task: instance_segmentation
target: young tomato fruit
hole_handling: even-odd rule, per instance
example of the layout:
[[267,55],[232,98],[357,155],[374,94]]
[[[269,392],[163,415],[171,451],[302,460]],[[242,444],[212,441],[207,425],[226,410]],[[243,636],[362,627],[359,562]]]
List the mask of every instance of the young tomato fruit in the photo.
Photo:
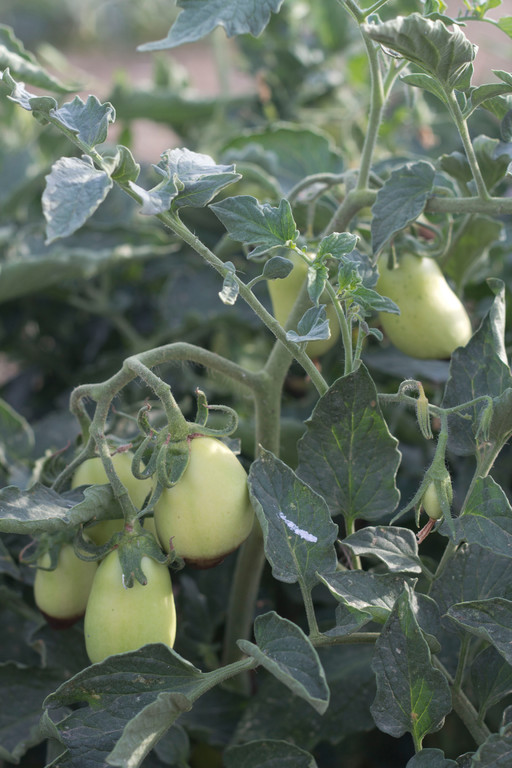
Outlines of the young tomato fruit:
[[56,568],[52,570],[42,570],[49,567],[51,562],[50,554],[46,553],[37,561],[38,568],[35,575],[34,588],[35,603],[50,625],[56,628],[66,628],[72,625],[84,614],[95,574],[97,570],[97,562],[83,561],[76,555],[72,544],[63,544],[60,550]]
[[170,574],[167,566],[146,556],[142,557],[141,566],[148,582],[144,586],[136,580],[132,588],[124,588],[122,570],[117,550],[112,550],[99,565],[94,579],[85,614],[84,625],[85,642],[87,653],[92,663],[96,663],[111,655],[137,649],[146,644],[160,642],[172,647],[174,643],[176,631],[176,614]]
[[379,318],[385,333],[396,347],[412,357],[428,359],[441,359],[450,357],[456,347],[467,345],[472,333],[471,324],[464,306],[449,286],[437,263],[431,258],[419,258],[411,254],[402,254],[397,269],[388,270],[387,255],[381,256],[379,263],[380,276],[376,288],[381,295],[389,297],[399,306],[401,314],[380,313]]
[[[153,484],[151,479],[139,480],[132,473],[131,468],[133,453],[129,452],[125,452],[112,455],[114,467],[120,479],[125,486],[134,505],[140,509]],[[77,468],[72,480],[71,487],[75,488],[84,485],[100,485],[108,483],[108,479],[100,457],[95,457],[86,460]],[[107,542],[114,533],[121,531],[125,522],[121,519],[101,521],[87,530],[87,534],[95,544],[101,545]]]
[[[300,291],[307,277],[308,266],[299,255],[292,251],[287,256],[295,265],[286,278],[267,281],[274,316],[279,323],[284,326]],[[339,325],[335,310],[330,301],[325,300],[327,307],[326,311],[331,334],[328,339],[308,342],[306,350],[308,355],[312,358],[319,357],[329,350],[336,342],[340,333]]]
[[209,437],[199,437],[191,440],[189,462],[184,473],[176,485],[164,490],[155,507],[154,516],[158,536],[163,548],[169,553],[171,545],[178,555],[196,567],[207,568],[215,565],[236,548],[247,538],[253,526],[254,514],[249,498],[246,472],[232,451],[222,441]]
[[423,497],[422,502],[425,511],[429,517],[434,520],[442,519],[443,513],[434,482],[432,482],[428,485]]

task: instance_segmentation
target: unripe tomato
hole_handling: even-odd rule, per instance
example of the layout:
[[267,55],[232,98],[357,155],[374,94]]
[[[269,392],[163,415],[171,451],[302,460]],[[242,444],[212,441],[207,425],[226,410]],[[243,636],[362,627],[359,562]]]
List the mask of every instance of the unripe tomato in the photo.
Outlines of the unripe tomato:
[[432,482],[428,485],[423,497],[422,502],[425,511],[430,518],[436,520],[443,518],[443,513],[434,482]]
[[[274,316],[283,327],[306,280],[308,269],[307,265],[299,255],[292,251],[287,256],[295,265],[286,278],[267,281]],[[331,334],[329,339],[308,342],[306,350],[308,355],[313,358],[321,356],[336,343],[340,333],[339,325],[335,309],[329,301],[325,299],[327,306],[326,311]]]
[[457,347],[466,345],[472,334],[471,324],[464,306],[449,286],[437,263],[433,259],[415,256],[411,254],[402,254],[397,269],[388,269],[387,256],[382,256],[379,261],[380,276],[376,288],[381,295],[389,297],[399,306],[401,314],[380,313],[379,317],[384,331],[395,346],[403,352],[416,358],[433,359],[449,358]]
[[65,628],[71,626],[84,614],[95,574],[97,570],[97,562],[83,561],[76,555],[72,544],[62,544],[59,554],[56,568],[52,570],[41,570],[50,567],[51,558],[49,553],[45,553],[38,561],[38,568],[35,575],[34,588],[35,603],[50,625],[56,628]]
[[171,545],[178,555],[198,567],[206,568],[216,564],[241,544],[248,536],[253,526],[254,514],[249,498],[246,472],[232,451],[218,439],[207,437],[196,437],[190,442],[190,458],[186,470],[176,485],[164,490],[155,507],[154,515],[158,536],[164,549],[169,552]]
[[[120,479],[127,489],[129,495],[135,507],[140,508],[151,489],[152,483],[151,479],[139,480],[132,473],[131,468],[133,453],[129,452],[124,452],[112,455],[114,467]],[[84,485],[100,485],[108,483],[108,479],[100,457],[94,457],[83,462],[76,471],[72,480],[71,487],[75,488]],[[87,530],[87,534],[95,544],[100,545],[105,544],[113,534],[122,530],[124,523],[123,519],[101,521]]]
[[146,644],[161,642],[172,648],[176,632],[176,614],[170,574],[167,566],[146,556],[142,557],[141,566],[148,582],[144,586],[136,580],[132,588],[124,588],[122,570],[117,550],[112,550],[99,565],[94,580],[87,605],[84,622],[85,641],[87,653],[92,663],[96,663],[111,655],[137,649]]

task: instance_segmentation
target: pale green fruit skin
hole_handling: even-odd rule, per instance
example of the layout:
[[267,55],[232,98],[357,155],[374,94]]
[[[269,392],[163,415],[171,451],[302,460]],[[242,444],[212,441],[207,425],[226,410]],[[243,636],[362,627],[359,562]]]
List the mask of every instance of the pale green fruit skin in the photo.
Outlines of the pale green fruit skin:
[[172,648],[175,640],[176,630],[176,613],[171,580],[168,567],[148,557],[142,557],[141,566],[148,583],[143,586],[136,579],[133,587],[127,589],[123,585],[122,571],[117,550],[112,550],[100,564],[94,579],[85,614],[84,627],[86,650],[92,663],[96,663],[111,655],[138,649],[146,644],[161,642]]
[[34,598],[39,610],[50,619],[56,619],[72,623],[84,614],[89,596],[97,569],[97,563],[81,560],[75,553],[72,544],[65,544],[60,548],[56,569],[49,571],[41,570],[50,566],[51,560],[49,553],[45,553],[38,561],[40,568],[36,571],[34,585]]
[[[299,293],[307,277],[307,266],[300,256],[292,252],[286,256],[294,263],[294,267],[286,278],[267,281],[268,288],[272,304],[274,317],[284,327]],[[339,324],[334,307],[326,300],[327,306],[326,310],[331,335],[329,339],[308,342],[306,349],[308,355],[312,358],[320,357],[335,344],[340,334]]]
[[437,520],[442,518],[443,514],[436,489],[435,485],[432,481],[428,486],[423,497],[422,502],[425,511],[430,518]]
[[438,265],[433,259],[415,256],[411,254],[402,254],[399,259],[399,266],[391,271],[387,267],[387,254],[378,259],[380,275],[376,288],[379,293],[392,299],[399,307],[401,312],[400,316],[387,313],[380,313],[379,318],[385,333],[396,347],[406,354],[416,358],[429,359],[448,359],[457,347],[466,345],[472,334],[471,322],[463,305],[448,284]]
[[210,567],[234,550],[247,538],[253,526],[254,514],[249,498],[246,472],[232,451],[222,441],[209,437],[196,437],[190,442],[190,458],[186,470],[176,485],[164,490],[155,507],[154,516],[158,536],[163,548],[169,553],[171,538],[173,548],[179,556],[199,567]]
[[[134,477],[131,471],[133,452],[124,452],[112,455],[114,467],[120,479],[125,486],[132,501],[136,508],[140,509],[152,486],[152,479],[140,480]],[[72,480],[71,487],[75,488],[84,485],[100,485],[108,483],[108,479],[100,457],[94,457],[83,462],[76,471]],[[122,530],[125,522],[120,519],[102,521],[87,529],[87,534],[96,545],[103,545],[110,539],[113,534]]]

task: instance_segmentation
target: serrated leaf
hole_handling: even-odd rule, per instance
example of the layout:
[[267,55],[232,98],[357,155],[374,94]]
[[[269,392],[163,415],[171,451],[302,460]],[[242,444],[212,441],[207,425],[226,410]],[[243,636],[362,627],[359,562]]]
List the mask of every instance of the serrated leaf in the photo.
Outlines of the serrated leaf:
[[334,573],[321,576],[321,581],[325,584],[336,599],[360,611],[369,613],[374,620],[383,623],[387,620],[396,601],[403,591],[406,580],[403,576],[391,574],[376,574],[366,571],[355,570]]
[[468,40],[458,25],[450,29],[440,20],[433,21],[425,18],[420,13],[413,13],[406,17],[398,17],[390,21],[363,25],[364,30],[375,41],[396,52],[440,81],[446,87],[452,89],[464,78],[476,55],[476,47]]
[[72,90],[48,72],[38,63],[36,58],[24,48],[23,43],[14,35],[14,31],[9,26],[0,24],[0,71],[8,69],[17,78],[33,86],[52,91],[62,93]]
[[499,597],[495,597],[485,600],[465,602],[452,605],[447,612],[447,616],[453,621],[478,637],[490,642],[509,664],[512,664],[512,601]]
[[165,39],[145,44],[139,47],[138,51],[151,51],[171,48],[203,38],[218,26],[222,26],[225,30],[228,37],[244,34],[259,36],[270,20],[271,13],[277,13],[282,5],[283,0],[178,0],[177,4],[182,10]]
[[445,758],[444,754],[440,749],[432,748],[424,748],[409,760],[405,768],[457,768],[458,763],[451,759]]
[[17,82],[11,75],[7,68],[0,77],[2,81],[10,91],[9,100],[19,104],[23,108],[28,111],[32,111],[36,113],[40,112],[44,115],[48,115],[51,109],[56,109],[58,105],[56,100],[52,97],[39,97],[26,90],[23,82]]
[[[493,304],[476,332],[465,347],[459,348],[453,353],[450,364],[450,372],[443,398],[442,407],[447,408],[470,401],[479,396],[486,395],[497,398],[512,387],[512,378],[504,344],[505,314],[505,297],[503,284],[497,280],[487,281],[495,294]],[[477,451],[476,434],[478,427],[478,415],[483,405],[478,405],[467,409],[465,413],[471,415],[471,421],[466,421],[457,416],[449,417],[449,445],[451,450],[460,455],[470,455]],[[507,420],[506,396],[504,406],[493,417],[493,439],[485,450],[495,451],[497,446],[507,436],[510,425],[510,416]]]
[[374,557],[383,562],[391,572],[403,572],[420,573],[422,569],[418,551],[418,543],[415,535],[411,530],[392,526],[383,527],[379,526],[374,527],[368,526],[344,539],[343,544],[349,548],[355,555],[365,555]]
[[221,202],[209,206],[225,227],[231,238],[250,246],[256,246],[250,253],[251,258],[259,257],[276,247],[282,247],[291,241],[295,241],[299,234],[297,230],[289,202],[285,199],[281,200],[279,207],[274,207],[267,203],[261,204],[253,197],[244,195],[229,198]]
[[254,507],[263,531],[265,551],[276,579],[289,583],[299,582],[306,589],[310,590],[318,581],[318,573],[334,572],[337,563],[334,545],[337,535],[337,528],[332,521],[324,500],[307,485],[299,479],[289,467],[269,452],[265,451],[252,465],[249,475],[249,488]]
[[350,296],[367,314],[373,311],[386,312],[394,314],[400,314],[400,310],[397,304],[387,297],[381,295],[372,289],[367,288],[363,285],[361,285],[351,292]]
[[47,224],[47,244],[52,242],[59,238],[67,237],[80,228],[101,204],[114,184],[106,172],[95,168],[91,159],[84,155],[83,159],[68,157],[62,158],[55,162],[49,175],[46,176],[46,185],[42,198],[43,211]]
[[302,698],[322,715],[329,705],[330,693],[318,654],[308,638],[296,624],[272,611],[256,618],[254,626],[256,645],[246,640],[238,640],[237,644],[244,653],[254,658],[296,695]]
[[358,241],[358,236],[346,232],[340,233],[334,232],[323,238],[320,242],[318,249],[317,256],[322,257],[328,255],[335,259],[339,259],[343,256],[347,255],[353,251]]
[[390,434],[379,407],[375,386],[366,368],[362,364],[356,371],[335,381],[326,394],[319,399],[307,424],[307,431],[298,444],[299,458],[298,475],[326,499],[333,517],[341,514],[349,521],[359,518],[371,521],[392,513],[400,499],[395,483],[395,478],[400,460],[396,439]]
[[377,694],[371,708],[372,714],[379,729],[395,737],[399,737],[408,732],[412,733],[415,743],[421,743],[426,734],[439,730],[452,707],[450,688],[444,675],[432,665],[430,650],[419,627],[411,607],[411,591],[406,585],[376,643],[373,665],[377,680]]
[[225,752],[223,757],[225,768],[317,768],[317,764],[313,756],[295,745],[281,740],[264,739],[257,741],[250,741],[246,743],[229,747]]
[[263,274],[267,279],[283,279],[289,275],[293,268],[293,263],[291,260],[281,256],[274,256],[264,263]]
[[101,103],[96,96],[90,95],[85,103],[78,95],[73,100],[50,112],[51,116],[55,119],[65,128],[75,133],[80,141],[90,150],[107,139],[108,125],[115,122],[115,109],[109,102]]
[[310,307],[304,314],[297,324],[297,331],[291,330],[286,332],[286,339],[297,343],[318,340],[328,339],[330,336],[329,322],[327,318],[325,305]]
[[155,170],[169,182],[173,181],[178,191],[172,202],[172,208],[191,207],[198,208],[206,206],[217,194],[220,190],[240,179],[240,174],[236,173],[234,165],[219,165],[208,155],[190,151],[186,148],[180,148],[165,151],[160,162],[154,166]]
[[512,509],[502,488],[489,476],[477,478],[464,508],[464,514],[454,519],[457,541],[466,540],[469,544],[473,543],[490,550],[496,554],[512,558]]
[[419,161],[415,163],[408,163],[393,171],[377,194],[375,202],[372,207],[373,216],[371,226],[373,253],[377,254],[395,234],[417,219],[423,211],[433,188],[435,176],[435,169],[429,162]]

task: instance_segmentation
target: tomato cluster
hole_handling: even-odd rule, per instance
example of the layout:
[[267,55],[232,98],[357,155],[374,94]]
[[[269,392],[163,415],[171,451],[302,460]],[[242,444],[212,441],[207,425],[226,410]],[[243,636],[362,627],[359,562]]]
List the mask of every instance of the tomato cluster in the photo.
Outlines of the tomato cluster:
[[[84,560],[77,556],[71,543],[62,544],[54,569],[48,552],[39,558],[34,588],[36,604],[53,626],[69,626],[83,615],[86,650],[92,663],[98,662],[110,655],[136,649],[148,643],[161,642],[173,647],[176,633],[176,614],[169,566],[141,552],[140,565],[146,584],[134,580],[133,586],[126,586],[119,548],[124,545],[121,537],[99,563]],[[199,435],[190,440],[190,458],[186,469],[176,486],[163,490],[155,507],[154,522],[150,517],[144,526],[158,539],[160,547],[168,552],[172,549],[180,558],[198,567],[212,567],[242,543],[253,527],[254,514],[249,498],[246,472],[232,451],[221,440]],[[131,472],[133,453],[122,452],[112,455],[114,467],[134,504],[140,509],[154,485],[153,479],[139,480]],[[107,476],[100,458],[91,458],[81,463],[72,480],[72,488],[107,483]],[[87,534],[96,545],[104,545],[124,528],[124,519],[97,522],[87,528]]]

